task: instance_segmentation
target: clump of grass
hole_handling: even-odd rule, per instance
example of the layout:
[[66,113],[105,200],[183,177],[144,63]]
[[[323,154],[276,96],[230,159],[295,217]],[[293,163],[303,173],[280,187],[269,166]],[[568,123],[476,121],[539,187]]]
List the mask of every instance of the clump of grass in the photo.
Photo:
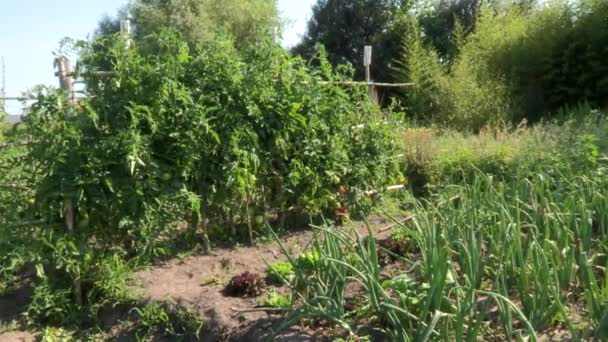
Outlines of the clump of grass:
[[136,316],[135,333],[138,339],[148,339],[159,334],[163,336],[171,336],[172,338],[199,339],[202,331],[205,326],[205,322],[197,314],[190,310],[184,308],[170,309],[167,305],[159,303],[150,303],[142,307],[137,307],[131,310]]
[[512,178],[521,170],[530,172],[546,164],[560,164],[565,168],[575,168],[579,166],[576,155],[580,153],[575,147],[584,136],[595,136],[598,154],[606,154],[608,150],[608,120],[598,113],[558,122],[548,122],[529,127],[523,123],[516,128],[486,128],[476,134],[459,132],[447,129],[443,130],[424,128],[408,128],[402,132],[402,143],[405,167],[409,185],[417,196],[428,195],[440,188],[453,184],[461,185],[472,182],[478,171],[503,179]]

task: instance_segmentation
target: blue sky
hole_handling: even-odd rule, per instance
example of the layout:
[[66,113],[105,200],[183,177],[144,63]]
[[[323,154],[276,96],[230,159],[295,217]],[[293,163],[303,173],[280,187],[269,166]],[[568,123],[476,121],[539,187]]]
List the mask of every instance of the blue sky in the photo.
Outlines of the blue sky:
[[[37,84],[57,84],[52,64],[54,51],[58,48],[60,40],[65,37],[84,39],[96,28],[98,20],[105,14],[114,14],[118,8],[127,3],[129,0],[0,0],[0,56],[4,56],[6,67],[6,95],[19,95],[24,91]],[[307,20],[314,0],[278,0],[282,17],[288,21],[283,35],[283,45],[290,46],[298,42],[300,36],[305,32]],[[10,114],[20,114],[20,106],[18,102],[10,101],[6,105]]]

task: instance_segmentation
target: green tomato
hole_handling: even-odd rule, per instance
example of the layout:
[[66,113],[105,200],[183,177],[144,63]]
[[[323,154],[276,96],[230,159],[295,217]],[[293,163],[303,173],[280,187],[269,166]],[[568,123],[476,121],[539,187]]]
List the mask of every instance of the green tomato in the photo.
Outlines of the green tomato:
[[90,221],[87,216],[86,218],[82,218],[78,220],[78,225],[76,226],[80,229],[84,229],[88,227],[90,222]]
[[333,199],[335,200],[330,201],[329,204],[329,209],[334,210],[339,210],[337,209],[341,208],[341,203],[337,200]]
[[90,223],[89,215],[88,211],[84,210],[80,213],[78,220],[77,227],[80,229],[84,229],[88,227]]
[[254,221],[257,226],[262,226],[265,222],[265,216],[263,215],[257,215],[254,217]]
[[166,172],[167,173],[163,173],[161,177],[161,180],[165,181],[169,181],[172,177],[170,173]]

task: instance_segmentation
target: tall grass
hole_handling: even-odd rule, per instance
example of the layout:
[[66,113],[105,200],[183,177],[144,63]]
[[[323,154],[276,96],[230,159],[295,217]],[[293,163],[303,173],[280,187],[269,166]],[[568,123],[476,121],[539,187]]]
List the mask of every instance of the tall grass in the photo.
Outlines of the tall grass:
[[411,186],[416,194],[424,194],[451,184],[462,184],[469,183],[476,177],[477,169],[499,178],[511,178],[516,177],[519,169],[533,171],[541,165],[550,164],[559,164],[563,169],[578,168],[582,164],[589,164],[593,168],[598,157],[608,155],[608,120],[599,112],[591,110],[588,106],[580,106],[569,114],[563,114],[560,121],[556,120],[528,127],[523,122],[518,128],[487,128],[475,135],[451,130],[442,130],[431,128],[406,128],[401,135],[405,169]]

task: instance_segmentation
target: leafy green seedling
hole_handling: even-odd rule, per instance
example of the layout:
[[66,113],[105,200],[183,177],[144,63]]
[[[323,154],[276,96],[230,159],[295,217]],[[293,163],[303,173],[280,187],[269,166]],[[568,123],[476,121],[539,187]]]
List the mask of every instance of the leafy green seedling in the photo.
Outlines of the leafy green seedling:
[[260,302],[263,307],[276,308],[287,308],[291,307],[291,302],[292,298],[290,294],[284,294],[282,295],[275,291],[271,289],[268,293],[266,297]]
[[293,265],[289,262],[285,261],[279,261],[268,266],[267,271],[267,278],[270,283],[282,285],[290,281],[294,273],[293,269]]

